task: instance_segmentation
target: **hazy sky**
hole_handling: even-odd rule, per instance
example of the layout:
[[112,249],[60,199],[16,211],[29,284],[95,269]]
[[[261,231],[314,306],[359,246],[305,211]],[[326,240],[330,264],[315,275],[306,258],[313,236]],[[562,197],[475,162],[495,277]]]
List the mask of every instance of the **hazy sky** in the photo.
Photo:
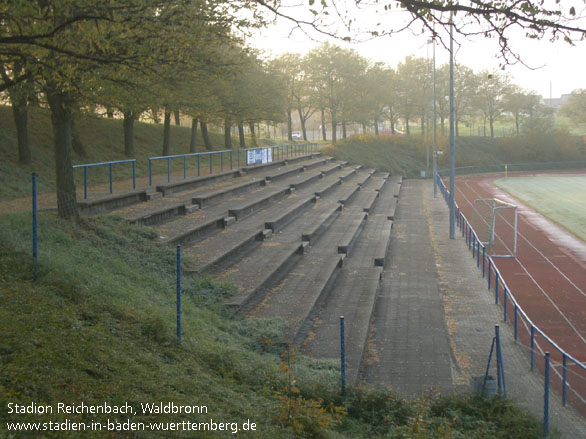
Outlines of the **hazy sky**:
[[[522,57],[523,61],[534,70],[521,65],[509,66],[504,70],[513,76],[513,81],[528,90],[537,92],[547,98],[550,94],[550,82],[553,98],[578,88],[586,88],[586,42],[582,41],[573,46],[561,41],[554,42],[529,40],[520,31],[511,37],[511,44]],[[420,57],[432,56],[431,46],[427,44],[430,35],[416,35],[421,28],[420,24],[390,37],[380,37],[367,42],[351,44],[329,38],[314,32],[309,36],[298,29],[289,21],[279,18],[275,23],[257,33],[253,39],[249,40],[249,44],[262,50],[272,57],[282,53],[292,52],[303,54],[328,39],[341,46],[355,49],[363,56],[373,61],[381,61],[393,67],[410,54]],[[498,46],[495,39],[477,38],[468,40],[456,35],[456,39],[460,46],[456,46],[456,62],[466,65],[476,71],[484,69],[498,69],[502,61],[498,57]],[[407,23],[408,17],[405,12],[397,11],[386,12],[370,10],[350,10],[349,15],[365,29],[377,29],[377,22],[384,26],[402,27]],[[295,6],[299,4],[299,0],[284,0],[292,6],[284,11],[296,17],[303,17],[303,11],[308,9]],[[436,49],[437,65],[449,62],[448,50],[437,44]],[[586,28],[586,19],[581,19],[580,24]],[[349,0],[349,9],[355,1]]]

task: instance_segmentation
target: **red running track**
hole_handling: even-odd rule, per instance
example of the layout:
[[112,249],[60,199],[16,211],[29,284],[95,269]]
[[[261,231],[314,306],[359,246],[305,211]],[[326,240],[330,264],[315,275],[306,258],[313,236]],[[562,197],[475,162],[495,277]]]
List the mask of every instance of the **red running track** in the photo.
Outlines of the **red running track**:
[[[532,321],[560,347],[582,364],[586,363],[586,244],[493,185],[494,179],[503,178],[503,174],[483,174],[481,175],[459,176],[456,180],[456,203],[474,228],[478,228],[478,216],[474,211],[474,200],[482,198],[497,198],[517,205],[519,210],[517,252],[517,258],[494,258],[495,264],[518,303]],[[568,380],[574,392],[569,392],[568,397],[582,413],[586,415],[586,373],[568,361]],[[502,248],[513,245],[513,216],[504,219],[496,230],[495,242]],[[551,352],[552,362],[560,364],[563,358],[542,336],[535,339],[542,350]],[[528,346],[529,334],[519,326],[519,334],[522,342]],[[512,320],[513,308],[509,303],[508,314]],[[512,173],[508,175],[527,175],[531,173]],[[535,362],[541,370],[541,362]]]

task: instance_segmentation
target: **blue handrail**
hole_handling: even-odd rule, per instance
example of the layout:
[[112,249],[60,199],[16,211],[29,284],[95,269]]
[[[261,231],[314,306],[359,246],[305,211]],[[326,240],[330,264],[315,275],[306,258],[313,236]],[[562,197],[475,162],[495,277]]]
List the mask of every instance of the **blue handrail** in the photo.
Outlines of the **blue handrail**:
[[[466,217],[455,202],[455,210],[458,223],[467,241],[471,239],[465,231],[470,229],[474,238],[482,248],[483,260],[483,277],[485,277],[484,267],[485,261],[485,257],[488,261],[488,288],[491,289],[491,275],[494,270],[495,279],[499,280],[505,294],[504,307],[507,299],[511,300],[514,310],[514,335],[516,343],[518,336],[518,313],[524,318],[530,329],[530,342],[531,370],[534,370],[534,365],[535,333],[541,335],[549,344],[555,348],[562,357],[562,374],[560,377],[562,381],[562,405],[566,406],[567,380],[567,360],[571,361],[582,370],[586,372],[586,366],[564,350],[533,322],[519,304],[512,291],[507,284],[491,256],[486,256],[485,251],[485,247],[479,239],[477,234]],[[437,183],[446,202],[448,202],[449,191],[438,173],[436,176]],[[495,297],[498,293],[498,285],[495,280]],[[560,374],[554,368],[554,372],[558,375]]]
[[135,159],[129,159],[125,160],[111,161],[106,162],[94,163],[77,165],[73,165],[72,168],[84,168],[84,199],[87,199],[87,169],[91,167],[109,166],[109,172],[110,194],[114,193],[113,192],[113,174],[112,165],[116,164],[127,163],[132,163],[133,185],[133,189],[136,189],[136,182]]
[[213,174],[213,155],[220,154],[220,161],[221,171],[223,171],[223,157],[225,153],[229,155],[230,165],[230,169],[233,169],[233,150],[222,150],[220,151],[214,151],[173,155],[148,158],[149,174],[149,186],[152,186],[152,162],[159,160],[167,160],[167,168],[168,182],[170,182],[170,163],[171,159],[183,158],[183,163],[184,179],[186,178],[187,160],[188,157],[197,157],[197,176],[200,176],[201,161],[201,157],[205,156],[209,156],[209,173]]

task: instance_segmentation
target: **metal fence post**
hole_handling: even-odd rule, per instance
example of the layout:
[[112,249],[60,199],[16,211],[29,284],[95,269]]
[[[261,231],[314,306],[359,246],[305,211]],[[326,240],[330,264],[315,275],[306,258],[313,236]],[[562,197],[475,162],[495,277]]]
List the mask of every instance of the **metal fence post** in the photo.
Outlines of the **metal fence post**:
[[33,276],[35,280],[37,280],[38,272],[38,247],[37,224],[37,178],[36,173],[32,173],[32,217],[33,247]]
[[341,353],[341,391],[342,395],[345,395],[346,380],[345,371],[345,347],[344,324],[344,316],[340,316],[340,331]]
[[482,258],[483,258],[482,262],[483,278],[485,277],[485,271],[486,253],[486,248],[487,247],[483,246],[482,251]]
[[186,179],[186,156],[182,157],[184,158],[184,164],[183,162],[184,168],[184,179]]
[[168,158],[167,161],[168,167],[167,165],[168,177],[168,182],[170,182],[170,158]]
[[109,167],[109,171],[110,189],[110,194],[114,193],[113,192],[113,177],[112,164],[110,164]]
[[223,152],[220,152],[220,156],[221,168],[221,173],[223,170]]
[[181,340],[181,246],[177,244],[177,337],[180,342]]
[[87,199],[87,167],[84,167],[84,199]]
[[148,159],[149,173],[149,186],[152,186],[152,162],[150,158]]
[[534,369],[534,348],[535,340],[534,327],[535,326],[531,325],[530,332],[531,333],[530,338],[530,347],[531,367],[531,371],[535,370]]
[[495,272],[495,304],[498,304],[499,302],[498,290],[499,282],[499,274],[496,270]]
[[549,437],[549,380],[550,370],[549,372],[550,366],[550,353],[546,351],[545,356],[545,373],[544,396],[544,434],[546,439]]
[[132,162],[132,166],[133,184],[133,190],[137,189],[136,188],[136,176],[135,165],[135,161]]
[[518,308],[516,304],[515,303],[514,310],[514,340],[516,344],[518,337]]
[[493,260],[489,259],[488,272],[488,290],[490,290],[491,286],[491,271],[492,261]]
[[233,152],[231,149],[230,154],[230,170],[234,169],[233,168]]
[[200,174],[200,155],[198,155],[197,158],[197,175],[199,178]]
[[504,310],[504,322],[507,322],[507,287],[505,286],[503,290],[504,292],[503,302]]
[[562,356],[562,404],[565,408],[566,404],[566,397],[567,375],[567,358],[565,353]]
[[213,157],[212,153],[209,153],[209,174],[212,175],[213,171]]

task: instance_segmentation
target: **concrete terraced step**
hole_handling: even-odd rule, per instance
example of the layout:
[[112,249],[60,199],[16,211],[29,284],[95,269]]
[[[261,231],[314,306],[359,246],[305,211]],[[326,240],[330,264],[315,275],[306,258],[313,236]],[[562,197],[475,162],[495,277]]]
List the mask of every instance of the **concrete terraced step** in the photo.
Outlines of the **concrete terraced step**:
[[355,179],[349,179],[335,191],[329,199],[320,199],[308,210],[298,217],[281,232],[273,235],[269,239],[239,262],[231,266],[220,277],[225,280],[230,280],[238,286],[238,291],[236,295],[226,301],[226,305],[240,309],[246,308],[257,301],[286,275],[291,265],[299,259],[309,245],[308,234],[304,230],[311,230],[312,245],[316,242],[321,234],[335,221],[341,210],[340,204],[335,201],[339,192],[346,191],[353,185],[357,185]]
[[[303,348],[306,353],[321,358],[339,358],[340,352],[340,316],[345,316],[345,333],[347,376],[350,383],[355,383],[359,378],[370,327],[387,251],[390,242],[392,223],[387,214],[390,207],[394,207],[397,200],[394,196],[398,191],[397,179],[388,179],[378,192],[379,196],[351,253],[344,261],[344,265],[330,294],[314,320]],[[384,180],[388,175],[374,175],[368,187],[378,187],[378,180]]]
[[357,269],[344,266],[340,271],[331,292],[324,301],[309,330],[306,341],[303,345],[304,352],[317,358],[340,358],[340,316],[344,316],[345,334],[346,372],[348,382],[352,384],[357,382],[362,364],[365,348],[369,333],[369,324],[371,319],[382,272],[383,267],[374,267]]
[[[200,177],[196,177],[181,181],[159,186],[160,190],[165,192],[155,192],[142,198],[132,205],[125,207],[121,204],[111,212],[124,218],[132,223],[146,225],[155,225],[175,216],[179,216],[220,202],[225,199],[243,193],[250,192],[266,183],[266,177],[275,173],[275,169],[265,169],[261,168],[262,172],[258,172],[253,175],[246,175],[237,171],[232,171]],[[330,158],[312,159],[286,166],[282,163],[283,169],[294,169],[300,172],[307,164],[313,167],[322,166],[330,162]],[[165,197],[152,200],[149,195],[160,195],[164,193]]]
[[263,240],[269,237],[271,233],[276,233],[310,208],[313,212],[313,216],[317,215],[317,209],[312,209],[317,198],[314,192],[322,187],[328,187],[330,182],[334,182],[340,187],[339,174],[343,171],[339,170],[334,174],[330,174],[309,187],[295,191],[288,196],[244,219],[221,231],[215,235],[186,247],[183,250],[184,254],[190,255],[195,262],[192,266],[188,266],[189,271],[198,272],[207,271],[212,273],[221,269],[236,258],[252,250]]
[[287,321],[288,326],[283,341],[288,344],[300,342],[309,326],[322,301],[328,294],[346,255],[338,253],[338,243],[350,233],[358,234],[366,216],[357,212],[348,212],[342,211],[337,219],[318,242],[310,247],[306,254],[297,263],[282,281],[268,292],[262,301],[250,314],[255,317],[264,318],[281,317]]

